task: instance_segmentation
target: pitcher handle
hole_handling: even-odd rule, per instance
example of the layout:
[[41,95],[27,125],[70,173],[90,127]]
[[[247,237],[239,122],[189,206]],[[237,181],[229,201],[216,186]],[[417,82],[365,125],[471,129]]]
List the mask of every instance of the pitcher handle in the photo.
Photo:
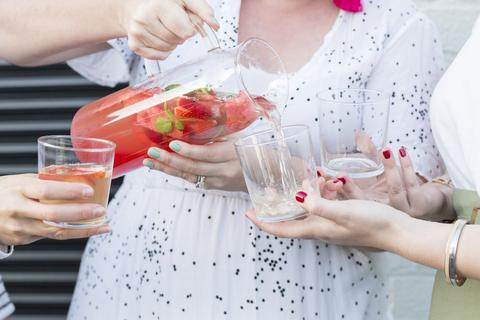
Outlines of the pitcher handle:
[[209,25],[205,24],[201,21],[198,23],[194,23],[196,29],[201,36],[208,41],[209,47],[208,52],[214,51],[215,50],[220,49],[220,44],[215,32]]
[[[210,26],[206,24],[196,15],[190,12],[189,14],[190,19],[198,33],[208,42],[209,47],[208,52],[214,51],[215,50],[220,49],[220,44],[215,32]],[[158,60],[144,59],[145,66],[146,72],[148,77],[161,72],[160,66]]]

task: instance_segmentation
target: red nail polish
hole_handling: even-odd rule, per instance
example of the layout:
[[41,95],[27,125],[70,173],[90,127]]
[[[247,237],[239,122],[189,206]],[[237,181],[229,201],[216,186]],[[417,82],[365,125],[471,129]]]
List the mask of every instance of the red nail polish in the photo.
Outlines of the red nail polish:
[[317,172],[317,177],[321,177],[322,176],[320,171],[318,169],[317,171],[316,174]]
[[391,151],[389,150],[385,150],[384,152],[383,150],[383,155],[385,159],[390,159],[391,155]]
[[297,193],[295,198],[297,202],[302,203],[304,203],[306,196],[307,198],[307,193],[306,193],[302,191],[301,191]]
[[403,147],[399,149],[399,153],[402,158],[406,157],[407,154],[405,149]]
[[344,177],[340,177],[338,178],[337,179],[337,180],[342,182],[344,186],[346,183],[346,178]]
[[338,179],[336,179],[332,182],[334,183],[338,183],[341,181]]

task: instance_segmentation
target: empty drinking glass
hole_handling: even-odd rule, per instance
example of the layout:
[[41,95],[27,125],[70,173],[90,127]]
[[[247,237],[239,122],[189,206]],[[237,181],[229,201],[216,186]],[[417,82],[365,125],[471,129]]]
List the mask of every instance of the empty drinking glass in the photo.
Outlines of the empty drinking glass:
[[303,216],[305,212],[294,199],[297,191],[318,192],[318,187],[316,181],[316,168],[312,150],[312,145],[308,127],[301,125],[283,127],[283,132],[278,133],[273,130],[268,130],[253,134],[238,140],[235,145],[238,156],[240,160],[249,193],[258,219],[262,221],[273,222],[290,220]]
[[319,100],[318,117],[320,132],[322,167],[328,175],[334,176],[340,173],[345,174],[352,178],[365,178],[379,176],[384,169],[378,152],[385,147],[389,115],[389,98],[380,91],[356,89],[336,89],[323,92],[317,95]]

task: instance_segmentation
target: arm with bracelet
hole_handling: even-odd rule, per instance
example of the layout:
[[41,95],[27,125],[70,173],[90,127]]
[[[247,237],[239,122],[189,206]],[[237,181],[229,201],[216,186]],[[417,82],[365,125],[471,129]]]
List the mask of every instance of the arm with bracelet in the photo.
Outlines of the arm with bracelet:
[[[382,203],[362,200],[328,200],[325,178],[319,178],[320,194],[297,193],[296,200],[310,213],[305,219],[273,224],[257,221],[253,212],[247,213],[248,218],[264,231],[280,237],[320,239],[334,244],[364,246],[390,251],[410,260],[439,270],[436,277],[432,300],[430,320],[480,319],[480,233],[479,216],[480,210],[480,84],[476,76],[480,73],[480,19],[473,33],[436,88],[432,101],[431,114],[432,127],[438,148],[444,160],[450,178],[440,178],[421,186],[416,183],[416,176],[406,152],[401,152],[401,165],[400,184],[404,184],[404,194],[397,194],[409,200],[406,204],[407,209],[415,202],[414,208],[422,208],[417,216],[406,210],[395,209]],[[422,220],[426,217],[444,223]],[[436,217],[430,216],[426,213],[439,212]]]

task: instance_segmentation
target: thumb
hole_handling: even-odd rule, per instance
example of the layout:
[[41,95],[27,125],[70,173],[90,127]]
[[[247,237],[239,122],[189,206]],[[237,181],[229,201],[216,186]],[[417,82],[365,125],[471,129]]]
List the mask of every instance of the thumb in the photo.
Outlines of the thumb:
[[337,201],[329,200],[323,198],[318,194],[308,194],[305,192],[301,191],[296,194],[296,201],[307,211],[311,214],[313,214],[329,220],[335,221],[344,215],[342,208],[343,206],[341,201]]
[[199,17],[211,27],[215,30],[219,30],[219,24],[214,15],[214,12],[210,5],[204,0],[184,0],[185,7],[190,11]]

